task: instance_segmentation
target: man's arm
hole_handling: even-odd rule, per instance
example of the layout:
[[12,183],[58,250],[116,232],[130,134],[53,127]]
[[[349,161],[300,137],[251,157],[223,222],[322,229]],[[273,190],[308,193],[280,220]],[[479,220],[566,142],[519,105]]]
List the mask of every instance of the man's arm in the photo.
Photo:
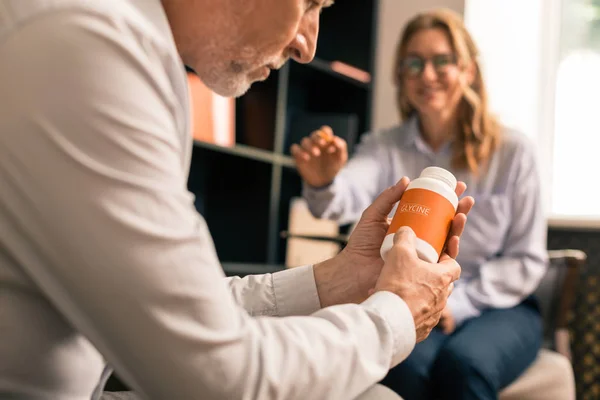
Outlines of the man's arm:
[[59,312],[91,341],[130,385],[149,398],[229,398],[315,399],[352,398],[383,377],[389,368],[404,359],[415,344],[415,328],[410,310],[399,297],[388,292],[376,293],[359,306],[351,304],[325,308],[308,317],[271,318],[251,316],[235,302],[225,282],[205,221],[195,212],[191,195],[187,192],[180,138],[173,110],[180,106],[172,94],[163,68],[160,48],[123,21],[65,12],[42,17],[19,31],[0,46],[0,91],[15,95],[1,106],[0,168],[11,183],[11,194],[3,194],[4,206],[18,217],[22,236],[35,251],[21,264]]
[[320,309],[320,304],[312,266],[302,266],[271,274],[251,275],[243,278],[235,277],[227,278],[228,285],[237,303],[243,307],[252,316],[279,316],[308,315]]

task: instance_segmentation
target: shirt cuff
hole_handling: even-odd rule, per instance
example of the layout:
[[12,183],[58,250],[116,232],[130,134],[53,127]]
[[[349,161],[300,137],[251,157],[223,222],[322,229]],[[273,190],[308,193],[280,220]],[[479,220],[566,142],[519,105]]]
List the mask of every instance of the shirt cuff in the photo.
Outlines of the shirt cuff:
[[277,313],[278,316],[309,315],[320,309],[320,302],[314,277],[313,265],[292,268],[272,274],[273,288]]
[[466,292],[466,286],[457,286],[448,299],[447,306],[451,312],[457,327],[469,319],[479,316],[482,312],[476,307],[475,307],[469,299]]
[[404,300],[392,292],[381,291],[375,293],[362,303],[362,305],[376,312],[388,323],[394,339],[394,350],[390,365],[391,368],[397,365],[408,357],[414,348],[416,343],[416,329],[414,323],[414,319],[410,310]]
[[339,185],[339,177],[336,177],[331,183],[325,186],[319,187],[314,187],[309,185],[305,182],[302,183],[303,189],[303,197],[317,201],[328,201],[332,199],[336,191],[336,189]]

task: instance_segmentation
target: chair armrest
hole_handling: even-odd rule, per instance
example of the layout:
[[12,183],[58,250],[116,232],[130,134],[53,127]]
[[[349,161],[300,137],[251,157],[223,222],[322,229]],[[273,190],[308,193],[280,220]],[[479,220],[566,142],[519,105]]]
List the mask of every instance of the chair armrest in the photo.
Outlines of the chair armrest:
[[565,249],[563,250],[552,250],[548,251],[548,255],[551,266],[556,265],[558,261],[563,261],[563,265],[567,268],[566,275],[563,281],[559,296],[560,299],[558,309],[556,324],[556,329],[566,328],[568,321],[568,313],[572,306],[575,294],[577,280],[581,266],[585,263],[587,257],[586,253],[580,250]]
[[571,361],[571,350],[569,333],[567,328],[568,324],[568,315],[573,305],[576,291],[576,286],[580,271],[587,258],[586,253],[580,250],[566,249],[561,250],[552,250],[548,251],[548,255],[550,263],[550,267],[556,267],[561,266],[567,269],[562,283],[562,287],[557,287],[558,300],[556,317],[554,329],[555,350],[566,357]]

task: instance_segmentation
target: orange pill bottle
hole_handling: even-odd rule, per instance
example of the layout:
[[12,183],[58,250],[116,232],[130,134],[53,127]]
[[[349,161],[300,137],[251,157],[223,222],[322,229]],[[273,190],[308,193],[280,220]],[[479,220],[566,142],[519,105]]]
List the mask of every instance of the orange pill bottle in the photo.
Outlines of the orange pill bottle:
[[443,168],[435,167],[428,167],[421,172],[420,176],[409,184],[398,204],[397,208],[381,248],[381,255],[384,260],[393,243],[394,235],[400,227],[405,226],[412,228],[416,235],[416,247],[419,258],[434,263],[438,261],[442,251],[453,219],[455,215],[458,203],[458,198],[455,192],[457,181],[453,174]]

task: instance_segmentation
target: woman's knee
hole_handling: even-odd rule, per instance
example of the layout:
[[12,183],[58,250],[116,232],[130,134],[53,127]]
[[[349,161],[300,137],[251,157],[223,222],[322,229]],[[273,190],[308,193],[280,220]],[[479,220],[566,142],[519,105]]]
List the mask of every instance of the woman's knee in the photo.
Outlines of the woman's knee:
[[431,379],[437,386],[442,387],[447,391],[452,390],[462,391],[472,389],[479,391],[498,391],[500,384],[500,375],[493,360],[486,360],[485,352],[479,352],[473,351],[468,347],[450,345],[445,347],[441,350],[431,371]]
[[420,357],[416,353],[412,355],[403,362],[389,371],[387,376],[380,382],[406,399],[428,399],[430,394],[431,382],[430,372],[431,362]]

